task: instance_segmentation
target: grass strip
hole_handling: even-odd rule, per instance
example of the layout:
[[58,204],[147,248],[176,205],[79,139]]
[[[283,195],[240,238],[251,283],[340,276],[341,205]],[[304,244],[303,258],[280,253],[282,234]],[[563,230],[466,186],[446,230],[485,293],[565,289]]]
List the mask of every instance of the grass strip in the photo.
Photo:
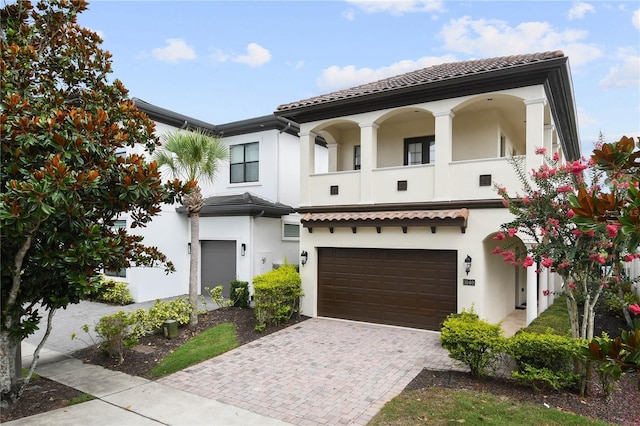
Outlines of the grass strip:
[[368,426],[450,425],[454,424],[510,426],[514,425],[577,426],[602,426],[610,424],[569,413],[528,403],[521,403],[504,396],[460,390],[453,390],[433,387],[402,393],[384,406],[380,412],[369,422]]
[[187,367],[214,357],[239,346],[235,336],[235,326],[231,323],[223,323],[209,329],[197,335],[165,357],[150,372],[151,376],[155,378],[165,376],[181,370]]
[[523,331],[531,333],[545,334],[550,329],[552,334],[564,336],[570,335],[570,323],[566,300],[566,296],[563,295],[558,297],[543,313],[531,322],[529,326],[523,329]]

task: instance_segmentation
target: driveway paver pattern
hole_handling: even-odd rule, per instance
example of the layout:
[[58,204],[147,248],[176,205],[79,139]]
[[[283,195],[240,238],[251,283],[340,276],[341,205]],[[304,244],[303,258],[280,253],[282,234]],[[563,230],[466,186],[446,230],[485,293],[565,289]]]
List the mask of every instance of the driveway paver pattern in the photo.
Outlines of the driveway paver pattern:
[[312,318],[159,380],[163,384],[297,425],[364,425],[391,399],[401,393],[408,383],[425,367],[445,370],[458,369],[441,346],[438,333],[428,331],[322,318]]

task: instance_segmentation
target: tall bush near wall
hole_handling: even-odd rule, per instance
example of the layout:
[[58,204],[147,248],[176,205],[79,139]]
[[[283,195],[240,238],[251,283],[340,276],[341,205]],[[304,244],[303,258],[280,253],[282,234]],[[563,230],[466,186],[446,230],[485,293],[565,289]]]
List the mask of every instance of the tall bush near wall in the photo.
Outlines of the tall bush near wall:
[[283,265],[279,268],[253,278],[254,290],[254,311],[257,321],[256,330],[262,330],[271,324],[277,324],[281,322],[289,320],[294,314],[299,313],[300,299],[303,295],[300,275],[293,265]]

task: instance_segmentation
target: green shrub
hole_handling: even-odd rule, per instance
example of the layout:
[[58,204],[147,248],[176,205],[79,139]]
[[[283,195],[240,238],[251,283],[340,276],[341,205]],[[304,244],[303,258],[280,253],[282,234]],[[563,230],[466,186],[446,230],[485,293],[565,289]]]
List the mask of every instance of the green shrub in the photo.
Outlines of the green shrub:
[[249,283],[246,281],[241,281],[235,280],[230,283],[230,294],[233,301],[233,306],[237,307],[246,308],[250,307],[249,300]]
[[[605,308],[610,312],[617,315],[623,315],[622,309],[627,309],[628,306],[640,303],[640,297],[634,290],[631,282],[627,281],[622,283],[613,285],[605,292]],[[621,286],[623,296],[622,300],[618,294],[619,289],[618,286]]]
[[124,359],[124,351],[125,347],[133,347],[139,340],[131,335],[131,331],[135,323],[133,316],[123,311],[119,311],[114,314],[103,316],[95,327],[95,331],[100,338],[104,339],[102,345],[105,351],[111,356],[117,358],[120,364]]
[[160,331],[164,322],[169,319],[175,320],[181,325],[187,324],[190,318],[191,306],[187,298],[183,297],[168,301],[156,300],[153,306],[147,311],[143,309],[136,310],[132,315],[135,326],[131,335],[140,337],[148,333],[155,333]]
[[209,287],[205,287],[205,291],[209,292],[211,298],[213,302],[217,304],[219,308],[231,306],[233,302],[229,300],[225,300],[223,293],[223,286],[219,285],[210,290]]
[[560,335],[520,332],[508,339],[506,350],[518,367],[512,372],[512,376],[517,380],[537,388],[546,386],[557,390],[564,388],[571,389],[577,387],[581,376],[575,372],[575,362],[580,355],[581,349],[584,343],[582,340]]
[[294,266],[285,264],[279,268],[258,276],[254,277],[254,310],[257,322],[256,329],[263,330],[266,326],[289,320],[294,314],[299,313],[299,307],[300,299],[303,295],[300,275],[296,270]]
[[134,300],[131,294],[127,283],[117,281],[110,279],[102,279],[99,286],[95,292],[90,298],[97,301],[119,305],[126,305],[134,303]]
[[449,351],[449,356],[469,366],[472,376],[482,376],[495,366],[504,348],[506,343],[501,326],[489,323],[480,319],[472,310],[456,314],[450,314],[443,323],[441,331],[441,338],[442,346]]

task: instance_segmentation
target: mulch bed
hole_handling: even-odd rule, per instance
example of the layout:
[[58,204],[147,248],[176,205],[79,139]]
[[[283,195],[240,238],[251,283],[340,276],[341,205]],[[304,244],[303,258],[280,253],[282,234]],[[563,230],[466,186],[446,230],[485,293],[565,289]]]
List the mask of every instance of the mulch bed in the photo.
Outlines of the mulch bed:
[[[424,370],[407,386],[406,390],[414,390],[432,386],[486,392],[540,405],[546,404],[550,407],[626,426],[640,425],[640,416],[638,382],[640,375],[627,375],[620,381],[609,399],[605,399],[601,390],[596,382],[592,391],[592,396],[585,398],[567,392],[545,391],[537,391],[529,387],[522,386],[510,380],[494,378],[476,379],[466,373],[447,371],[436,371]],[[221,323],[230,322],[235,323],[238,343],[242,345],[307,319],[306,317],[295,318],[286,323],[270,327],[261,333],[254,330],[255,320],[252,309],[232,308],[222,308],[200,316],[198,325],[194,328],[182,327],[177,338],[169,340],[162,335],[145,336],[135,348],[127,350],[124,363],[119,364],[113,359],[105,355],[99,346],[92,346],[74,353],[75,357],[86,362],[133,375],[149,378],[149,371],[167,354],[201,331]],[[80,394],[79,391],[42,378],[25,392],[20,400],[1,410],[0,423],[62,407],[70,399]],[[604,314],[597,319],[598,329],[607,330],[611,335],[624,325],[622,319]]]

